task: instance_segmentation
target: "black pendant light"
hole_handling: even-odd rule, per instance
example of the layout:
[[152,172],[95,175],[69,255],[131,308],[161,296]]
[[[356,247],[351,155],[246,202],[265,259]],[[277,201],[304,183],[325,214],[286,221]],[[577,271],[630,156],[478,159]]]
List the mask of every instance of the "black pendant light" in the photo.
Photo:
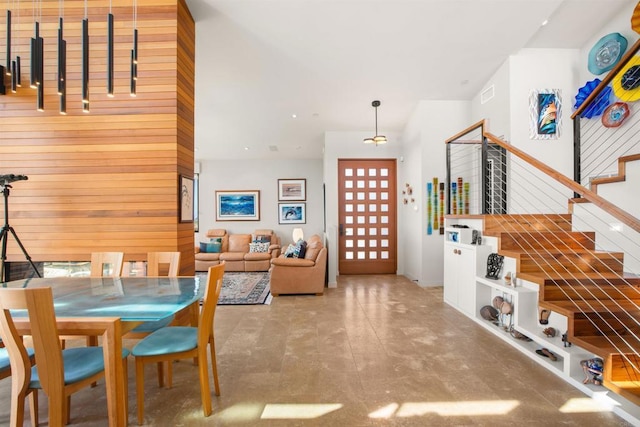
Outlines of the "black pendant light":
[[66,40],[64,40],[64,0],[59,0],[59,17],[58,40],[58,73],[57,77],[58,89],[58,93],[60,102],[59,109],[60,114],[66,114]]
[[130,78],[130,95],[133,97],[137,96],[137,74],[138,52],[138,41],[137,18],[137,0],[133,0],[133,46],[131,51]]
[[107,36],[107,92],[108,96],[113,97],[114,95],[114,16],[112,13],[112,1],[110,0],[109,5],[109,10],[107,26],[108,27]]
[[375,137],[365,138],[363,142],[366,144],[372,144],[379,145],[387,143],[387,138],[383,135],[378,135],[377,122],[377,109],[382,103],[378,100],[373,100],[372,105],[375,109]]
[[83,112],[89,112],[89,41],[89,22],[87,12],[87,0],[85,0],[85,16],[82,22],[82,92]]
[[12,72],[11,57],[11,10],[7,10],[6,13],[6,71],[5,69],[6,75],[10,76]]

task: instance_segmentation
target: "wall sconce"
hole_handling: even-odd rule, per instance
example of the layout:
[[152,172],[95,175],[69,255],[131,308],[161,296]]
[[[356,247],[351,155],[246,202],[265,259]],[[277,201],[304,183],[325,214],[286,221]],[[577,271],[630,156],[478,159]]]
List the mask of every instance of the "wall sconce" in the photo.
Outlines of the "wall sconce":
[[304,238],[304,236],[302,228],[294,228],[292,234],[293,242],[295,243],[299,240],[303,240]]

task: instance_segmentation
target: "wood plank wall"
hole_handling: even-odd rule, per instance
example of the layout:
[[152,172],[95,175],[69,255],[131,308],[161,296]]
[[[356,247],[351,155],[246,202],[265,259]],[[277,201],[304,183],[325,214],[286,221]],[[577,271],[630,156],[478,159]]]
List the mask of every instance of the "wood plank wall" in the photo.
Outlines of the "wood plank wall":
[[[90,113],[82,113],[81,86],[81,21],[84,15],[84,1],[64,1],[65,38],[67,42],[67,115],[60,115],[57,91],[57,36],[59,5],[58,0],[41,0],[40,27],[45,45],[45,112],[36,112],[36,90],[29,88],[29,45],[34,26],[31,2],[21,2],[22,11],[12,10],[12,52],[22,57],[22,87],[16,92],[0,96],[0,174],[25,174],[29,180],[13,183],[9,199],[9,222],[34,261],[89,261],[91,251],[125,251],[125,260],[145,260],[147,251],[182,251],[182,275],[194,273],[194,240],[193,223],[179,223],[179,175],[193,177],[195,24],[184,0],[138,0],[139,55],[137,97],[130,97],[130,57],[133,29],[133,1],[112,0],[112,12],[115,16],[115,97],[109,98],[106,93],[106,21],[109,8],[109,0],[91,0],[88,4],[90,43]],[[8,261],[24,261],[25,257],[13,238],[9,238]],[[4,18],[0,27],[0,64],[6,59],[6,24]]]

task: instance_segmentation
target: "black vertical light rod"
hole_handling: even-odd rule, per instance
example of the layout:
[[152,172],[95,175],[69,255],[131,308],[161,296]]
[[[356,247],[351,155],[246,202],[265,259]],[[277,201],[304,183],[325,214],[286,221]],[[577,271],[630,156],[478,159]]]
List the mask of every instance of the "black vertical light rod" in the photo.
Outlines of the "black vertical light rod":
[[3,69],[6,68],[2,65],[0,65],[0,77],[1,75],[0,82],[0,95],[5,95],[6,93],[6,87],[4,83],[5,70]]
[[44,111],[44,41],[43,37],[38,37],[37,40],[38,57],[37,82],[37,91],[38,89],[37,98],[37,107],[38,111]]
[[63,73],[64,59],[62,43],[63,45],[63,19],[61,16],[59,19],[58,37],[57,41],[58,57],[58,74],[57,78],[58,88],[58,94],[62,96],[63,82],[64,78]]
[[17,65],[15,60],[14,59],[11,63],[11,69],[12,67],[11,76],[11,89],[13,93],[17,93]]
[[21,87],[21,58],[20,56],[16,56],[16,69],[14,73],[16,74],[16,79],[17,87]]
[[84,18],[82,22],[82,100],[84,104],[89,104],[89,23],[88,18]]
[[38,47],[39,29],[39,22],[34,22],[35,37],[31,39],[31,47],[30,70],[30,78],[31,76],[30,85],[31,88],[37,88],[38,82],[38,75],[39,65],[38,67],[39,60],[38,55],[39,51]]
[[7,27],[6,32],[6,75],[11,75],[12,71],[11,56],[11,11],[7,9],[6,19],[6,23]]
[[108,23],[107,46],[107,92],[108,96],[114,96],[114,16],[112,13],[108,13]]

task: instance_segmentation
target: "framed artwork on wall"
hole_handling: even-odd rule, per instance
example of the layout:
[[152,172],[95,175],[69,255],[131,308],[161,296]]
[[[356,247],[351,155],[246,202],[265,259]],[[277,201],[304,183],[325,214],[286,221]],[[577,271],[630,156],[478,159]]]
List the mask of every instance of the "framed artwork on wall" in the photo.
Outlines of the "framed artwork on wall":
[[306,179],[278,179],[278,201],[306,201]]
[[180,223],[194,222],[194,179],[180,175],[179,184],[179,189],[180,211],[179,213]]
[[278,212],[279,224],[306,224],[306,203],[278,203]]
[[260,218],[260,190],[250,190],[248,191],[216,191],[216,221],[258,221]]
[[531,90],[529,98],[530,124],[530,139],[555,139],[559,138],[561,130],[562,106],[561,94],[559,89],[546,89],[542,90]]

